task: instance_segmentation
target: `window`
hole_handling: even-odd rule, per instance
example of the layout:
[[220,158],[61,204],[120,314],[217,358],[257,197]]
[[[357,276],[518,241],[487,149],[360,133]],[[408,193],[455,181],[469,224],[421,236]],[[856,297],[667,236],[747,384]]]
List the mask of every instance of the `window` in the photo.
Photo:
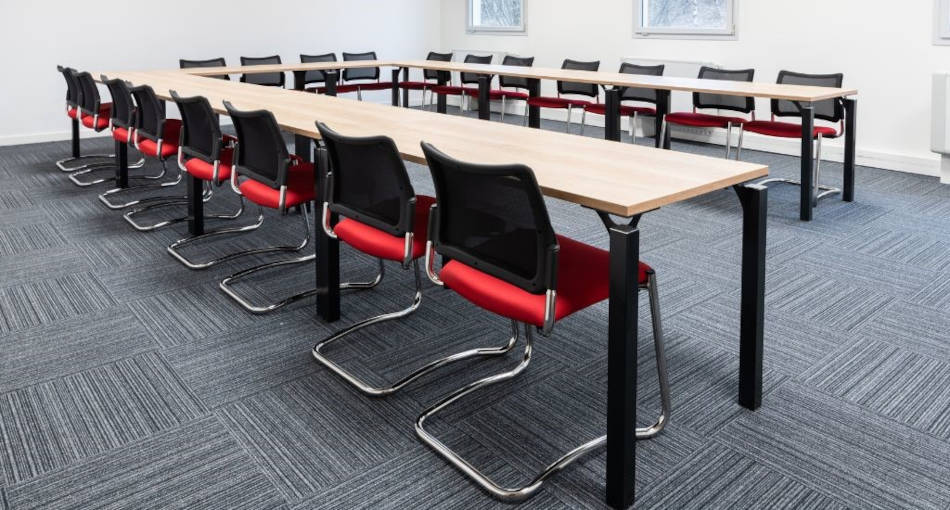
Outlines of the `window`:
[[473,32],[524,32],[525,28],[524,17],[524,0],[468,0],[468,31]]
[[934,27],[934,40],[935,44],[946,45],[950,45],[950,0],[936,0],[935,4]]
[[673,37],[725,38],[734,38],[736,33],[735,26],[735,0],[637,0],[638,4],[636,26],[636,35],[640,37],[668,36]]

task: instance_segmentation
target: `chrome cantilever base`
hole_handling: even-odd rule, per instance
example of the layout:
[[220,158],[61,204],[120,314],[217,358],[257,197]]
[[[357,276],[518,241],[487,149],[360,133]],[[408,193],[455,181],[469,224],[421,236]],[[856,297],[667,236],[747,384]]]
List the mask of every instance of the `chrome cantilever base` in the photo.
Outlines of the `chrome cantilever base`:
[[[815,197],[815,201],[843,192],[839,188],[823,185],[817,185],[816,188],[822,192],[817,193]],[[801,186],[801,182],[796,180],[784,178],[770,178],[755,183],[758,185],[766,186],[773,183],[788,184],[799,186]]]
[[[108,197],[119,193],[136,190],[161,189],[175,186],[183,181],[183,174],[179,172],[177,178],[171,181],[154,184],[150,184],[135,186],[124,188],[114,188],[106,191],[98,196],[99,200],[110,209],[114,210],[118,210],[141,204],[145,204],[153,202],[177,202],[188,199],[184,196],[166,196],[148,197],[123,203],[117,203],[110,201]],[[162,165],[162,171],[156,176],[151,176],[150,179],[160,179],[166,175],[167,169],[163,160]]]
[[[125,213],[123,217],[132,227],[141,232],[150,232],[171,225],[183,222],[188,220],[188,216],[178,217],[165,220],[149,225],[143,225],[135,221],[133,217],[138,214],[150,210],[160,208],[175,206],[179,206],[188,202],[188,197],[178,198],[169,197],[157,203],[150,204],[143,207],[134,209]],[[242,205],[238,212],[233,214],[217,215],[205,215],[204,219],[234,219],[240,216],[243,212],[243,200]],[[206,189],[203,194],[202,201],[207,202],[212,197],[212,190]]]
[[114,159],[116,158],[115,154],[94,154],[92,155],[83,155],[76,157],[71,157],[56,161],[55,164],[60,171],[65,172],[73,172],[83,170],[95,166],[108,164],[109,165],[114,165],[114,163],[100,162],[102,163],[90,163],[73,167],[66,167],[64,164],[75,161],[81,161],[89,159]]
[[[517,329],[506,346],[487,348],[477,348],[458,353],[432,361],[407,375],[392,385],[384,387],[374,387],[362,381],[325,356],[322,349],[351,333],[372,325],[405,317],[416,311],[422,301],[422,290],[420,270],[418,264],[418,260],[413,260],[413,267],[416,286],[414,298],[412,304],[406,309],[373,317],[356,323],[340,331],[318,343],[312,348],[312,354],[315,359],[365,394],[376,397],[386,396],[392,394],[419,378],[439,368],[455,362],[477,357],[498,356],[505,355],[513,349],[517,340]],[[380,260],[380,269],[382,274],[382,260]]]
[[[87,187],[106,182],[115,181],[116,177],[112,176],[104,177],[88,181],[83,181],[78,179],[79,176],[86,175],[96,172],[108,170],[114,171],[117,166],[113,163],[100,164],[90,165],[95,167],[77,171],[71,173],[67,176],[76,186],[83,187]],[[128,169],[137,169],[143,167],[145,162],[144,157],[138,161],[128,166]],[[153,180],[161,178],[162,174],[158,176],[130,176],[129,179],[149,179]]]
[[[532,497],[541,489],[544,481],[587,454],[598,449],[606,444],[606,435],[591,440],[571,450],[549,465],[525,486],[518,488],[503,487],[482,473],[470,463],[447,446],[424,428],[425,421],[451,404],[480,389],[512,379],[525,370],[530,362],[533,348],[533,326],[525,324],[526,344],[522,361],[511,370],[482,379],[457,390],[425,411],[416,419],[415,430],[418,438],[494,497],[505,502],[520,502]],[[651,271],[647,285],[641,286],[650,292],[658,375],[660,382],[662,413],[654,424],[649,427],[635,429],[636,439],[648,439],[654,437],[661,432],[669,420],[670,410],[669,388],[656,288],[655,276]],[[513,342],[517,340],[519,325],[512,320]]]

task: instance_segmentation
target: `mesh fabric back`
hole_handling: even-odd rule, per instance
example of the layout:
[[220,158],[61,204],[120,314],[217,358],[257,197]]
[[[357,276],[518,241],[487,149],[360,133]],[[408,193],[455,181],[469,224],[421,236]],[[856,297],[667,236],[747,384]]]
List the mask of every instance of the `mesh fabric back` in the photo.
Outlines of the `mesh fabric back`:
[[[315,55],[307,55],[301,54],[300,59],[301,63],[337,62],[337,59],[335,53],[327,53],[329,54]],[[322,83],[326,81],[326,77],[324,71],[315,70],[305,72],[304,82],[305,84],[316,83]]]
[[[787,71],[780,71],[777,83],[782,84],[802,85],[841,88],[843,81],[843,74],[827,74],[821,75],[798,73]],[[839,122],[843,117],[843,106],[840,100],[832,99],[812,103],[815,117],[832,122]],[[801,116],[798,102],[783,100],[772,100],[772,113],[777,116]]]
[[186,98],[176,97],[175,101],[182,118],[182,132],[180,144],[183,152],[189,156],[198,157],[210,163],[220,158],[221,136],[218,117],[213,111],[207,99],[201,96]]
[[[629,100],[653,103],[657,103],[657,91],[654,89],[628,87],[621,93],[621,100]],[[627,63],[623,63],[620,68],[620,73],[627,74],[657,76],[662,76],[666,65],[644,66]]]
[[147,85],[142,85],[131,88],[131,93],[135,100],[137,105],[136,126],[137,135],[141,135],[153,140],[157,140],[161,137],[165,118],[164,112],[160,101],[155,94],[153,89]]
[[99,112],[100,98],[97,86],[91,74],[87,72],[75,73],[74,78],[79,86],[80,94],[80,106],[88,115],[94,115]]
[[557,243],[541,193],[532,171],[524,165],[479,165],[457,161],[425,143],[423,147],[435,186],[438,207],[436,232],[432,233],[437,251],[452,258],[535,294],[543,293],[551,285],[555,285],[552,274],[557,273],[549,254],[556,249]]
[[[755,102],[753,97],[732,96],[704,93],[693,93],[694,106],[698,108],[707,108],[724,109],[749,113],[755,109]],[[717,69],[703,66],[700,70],[699,79],[752,82],[754,75],[754,69],[734,70]]]
[[[226,62],[224,57],[223,57],[204,60],[196,60],[180,59],[179,61],[180,69],[208,67],[226,67]],[[227,75],[217,75],[212,77],[214,78],[228,80],[231,78]]]
[[321,123],[316,124],[327,149],[333,174],[332,185],[332,194],[329,201],[331,210],[397,236],[403,236],[412,229],[412,214],[407,209],[410,200],[415,196],[405,167],[393,141],[389,137],[382,136],[359,138],[342,136]]
[[62,73],[67,85],[66,103],[71,106],[76,106],[80,103],[81,97],[80,90],[75,78],[76,71],[71,68],[58,67],[58,70]]
[[126,128],[131,127],[134,111],[134,106],[128,85],[120,79],[114,79],[112,80],[104,80],[110,92],[112,99],[112,108],[111,112],[113,125]]
[[[280,72],[270,73],[248,74],[242,75],[241,81],[248,83],[269,86],[279,86],[283,85],[284,74]],[[281,64],[281,59],[279,55],[265,57],[240,57],[242,66],[266,65]]]
[[[557,84],[559,94],[573,94],[584,95],[594,97],[598,95],[598,84],[588,84],[562,81],[558,81]],[[584,62],[565,59],[562,65],[562,69],[571,70],[598,71],[600,61]]]
[[238,140],[237,157],[236,166],[240,174],[248,176],[255,180],[266,184],[276,189],[280,187],[280,174],[289,159],[289,154],[280,132],[279,127],[272,113],[266,110],[248,111],[238,111],[226,103],[226,107],[234,125]]
[[[380,71],[378,67],[372,68],[365,68],[343,69],[343,81],[356,80],[378,80],[380,75]],[[377,60],[376,52],[354,53],[343,52],[343,61],[356,61]]]
[[[491,64],[493,56],[491,55],[484,56],[470,55],[465,56],[464,63],[487,64]],[[460,81],[464,84],[477,84],[479,75],[475,73],[463,73],[460,74]]]
[[[425,80],[438,80],[442,76],[445,82],[450,80],[450,72],[425,69],[423,73]],[[429,52],[426,60],[430,61],[445,62],[450,62],[452,58],[452,53],[445,53]]]
[[[525,89],[529,88],[528,79],[524,78],[512,77],[501,75],[499,78],[500,86],[507,88],[520,88]],[[525,57],[505,56],[502,65],[529,67],[533,66],[534,57]]]

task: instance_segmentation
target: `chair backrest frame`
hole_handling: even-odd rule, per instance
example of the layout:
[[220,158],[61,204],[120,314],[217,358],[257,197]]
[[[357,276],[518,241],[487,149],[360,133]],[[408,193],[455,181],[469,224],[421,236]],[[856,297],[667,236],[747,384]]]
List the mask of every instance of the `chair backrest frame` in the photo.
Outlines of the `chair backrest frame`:
[[238,140],[234,149],[232,169],[234,175],[242,175],[267,185],[275,190],[287,185],[287,179],[291,165],[291,159],[277,122],[272,112],[265,110],[242,111],[235,108],[230,102],[224,101],[224,105],[234,125]]
[[[843,73],[823,74],[810,74],[783,70],[779,72],[776,83],[783,84],[822,86],[840,88],[843,83]],[[815,118],[833,122],[842,122],[844,118],[844,107],[841,97],[812,103]],[[771,109],[773,117],[801,117],[801,103],[796,101],[771,99]]]
[[133,100],[129,83],[120,79],[108,79],[103,75],[100,80],[108,87],[112,99],[111,120],[113,128],[122,128],[128,130],[131,139],[131,132],[134,128],[135,122],[136,108]]
[[197,158],[210,164],[220,160],[223,141],[218,115],[212,109],[209,101],[203,96],[182,97],[174,91],[169,91],[181,114],[182,125],[180,133],[179,148],[182,154],[190,157]]
[[[464,63],[484,64],[491,64],[494,55],[481,55],[467,54],[464,60]],[[480,74],[474,73],[461,72],[459,76],[461,84],[478,84]]]
[[[224,56],[210,59],[202,60],[179,59],[179,69],[209,67],[226,67],[227,65]],[[221,79],[230,81],[230,75],[214,75],[213,78]]]
[[[656,104],[658,100],[656,89],[643,88],[639,87],[626,87],[621,91],[620,98],[622,100],[642,102]],[[665,70],[665,64],[646,66],[629,63],[621,63],[619,73],[626,74],[656,76],[662,76]]]
[[[285,74],[282,72],[274,72],[272,73],[263,73],[241,74],[240,81],[242,82],[267,86],[285,87]],[[278,65],[282,63],[280,55],[274,55],[265,57],[250,57],[240,56],[241,66],[268,65]]]
[[[335,53],[325,53],[327,54],[312,55],[300,54],[300,59],[301,63],[337,62],[337,58]],[[326,72],[319,70],[311,70],[304,73],[304,86],[316,83],[326,83]]]
[[[499,75],[499,85],[503,88],[530,89],[528,78],[515,77]],[[532,67],[536,57],[521,57],[510,55],[506,55],[503,60],[502,65],[526,67]]]
[[[732,96],[710,93],[693,93],[693,101],[694,109],[705,108],[736,111],[748,114],[755,111],[755,97]],[[721,69],[702,65],[698,74],[698,79],[753,82],[755,69]]]
[[[342,75],[343,81],[363,80],[380,81],[380,67],[366,67],[364,68],[348,68],[344,69]],[[356,53],[342,52],[343,61],[379,60],[375,51],[368,51],[370,52]]]
[[[447,82],[451,80],[451,73],[448,71],[443,71],[424,69],[423,72],[423,76],[425,81],[433,80]],[[451,62],[453,55],[451,52],[447,53],[442,53],[430,51],[426,58],[427,61],[446,62]]]
[[72,68],[57,65],[57,70],[62,74],[67,85],[66,104],[68,108],[78,108],[81,101],[81,90],[75,78],[76,70]]
[[[558,95],[570,94],[575,95],[582,95],[596,98],[599,97],[599,88],[598,84],[593,84],[563,81],[558,80],[557,85]],[[569,59],[564,59],[561,69],[568,70],[595,71],[599,70],[600,61],[580,61]]]
[[136,103],[135,129],[137,138],[142,137],[157,142],[163,138],[166,119],[164,106],[150,85],[138,85],[130,88],[130,92]]

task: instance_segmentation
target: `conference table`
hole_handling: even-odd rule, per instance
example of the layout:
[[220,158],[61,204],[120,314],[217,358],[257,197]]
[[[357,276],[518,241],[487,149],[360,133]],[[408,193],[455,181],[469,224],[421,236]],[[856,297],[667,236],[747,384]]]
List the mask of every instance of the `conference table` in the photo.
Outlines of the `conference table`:
[[[533,169],[543,194],[578,205],[577,215],[598,213],[608,233],[610,274],[607,335],[606,502],[614,508],[626,508],[634,502],[635,482],[639,231],[638,222],[642,215],[659,208],[730,187],[735,190],[743,210],[738,392],[739,404],[753,410],[761,406],[766,234],[767,189],[751,182],[769,175],[765,165],[701,156],[474,119],[343,99],[335,97],[203,77],[177,71],[106,72],[105,76],[152,87],[161,99],[171,101],[170,89],[183,96],[205,96],[216,112],[227,115],[223,100],[242,110],[270,109],[282,129],[298,137],[297,154],[316,162],[318,198],[327,178],[327,165],[313,155],[313,142],[321,138],[314,121],[320,121],[348,136],[386,135],[393,139],[403,159],[425,165],[420,142],[427,141],[454,158],[482,163],[524,163]],[[317,314],[328,322],[340,318],[339,242],[327,236],[315,220],[316,252]],[[196,188],[198,210],[189,211],[200,215],[201,192]]]
[[[479,76],[478,112],[481,119],[490,119],[489,92],[493,76],[499,75],[528,79],[530,97],[541,95],[540,80],[558,80],[602,85],[605,90],[605,138],[616,141],[621,139],[620,97],[624,88],[631,87],[657,89],[657,114],[655,118],[655,133],[661,133],[663,119],[670,109],[670,96],[672,91],[693,92],[794,101],[802,113],[800,163],[800,220],[811,222],[818,199],[815,193],[813,139],[812,134],[815,124],[813,102],[841,99],[845,112],[844,157],[842,200],[853,203],[855,194],[856,114],[856,89],[783,84],[640,75],[610,72],[567,70],[554,68],[514,66],[419,60],[376,60],[335,62],[281,64],[235,67],[195,68],[182,70],[187,73],[204,76],[285,72],[293,73],[295,90],[303,90],[307,71],[324,71],[326,78],[325,88],[328,94],[334,94],[338,79],[338,71],[342,69],[384,67],[391,68],[392,105],[399,105],[399,81],[408,79],[409,69],[424,69],[440,71],[437,84],[446,84],[450,79],[450,72],[469,73]],[[540,107],[532,106],[529,110],[528,127],[540,128]],[[656,135],[656,146],[670,150],[671,138],[668,128],[663,137]],[[437,112],[446,113],[446,95],[438,95]],[[403,90],[403,105],[408,107],[408,90]]]

